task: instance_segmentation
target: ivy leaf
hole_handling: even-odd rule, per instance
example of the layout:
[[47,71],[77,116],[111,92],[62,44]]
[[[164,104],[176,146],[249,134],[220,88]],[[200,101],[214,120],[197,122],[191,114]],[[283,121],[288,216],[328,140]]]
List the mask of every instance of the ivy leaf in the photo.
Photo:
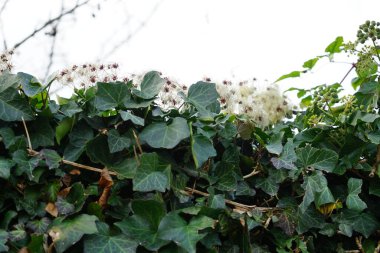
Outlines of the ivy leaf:
[[58,144],[60,144],[61,140],[69,133],[72,128],[74,121],[74,120],[75,119],[66,117],[57,124],[55,131],[55,137]]
[[317,57],[315,58],[309,59],[308,61],[304,62],[303,67],[308,69],[312,69],[318,61],[320,59]]
[[302,187],[305,191],[304,195],[303,200],[300,205],[299,208],[302,213],[306,211],[310,205],[315,199],[317,193],[322,192],[326,187],[327,189],[327,180],[324,176],[320,171],[316,171],[312,175],[304,177],[304,184],[303,182]]
[[135,240],[149,250],[156,251],[164,245],[168,244],[168,241],[163,239],[159,238],[157,233],[158,229],[161,219],[165,216],[166,212],[163,203],[153,200],[134,200],[131,205],[134,215],[130,216],[127,218],[119,222],[116,222],[115,225],[120,228],[122,232],[130,238]]
[[131,139],[125,136],[120,136],[119,132],[115,129],[112,129],[108,131],[108,146],[111,153],[113,153],[121,151],[126,148],[130,147],[132,142],[131,143]]
[[296,231],[300,234],[302,234],[306,232],[311,228],[322,228],[324,225],[324,217],[313,208],[309,208],[304,212],[298,210],[297,214],[296,225]]
[[280,169],[283,168],[291,170],[298,168],[294,165],[294,162],[296,162],[297,158],[296,154],[294,150],[295,146],[292,139],[289,138],[284,146],[283,150],[279,158],[274,157],[270,160],[276,169]]
[[135,175],[137,168],[138,167],[137,162],[135,158],[128,158],[114,165],[111,165],[110,168],[113,171],[117,172],[118,176],[122,178],[124,178],[133,179]]
[[12,129],[8,127],[2,127],[4,128],[0,128],[0,136],[2,137],[2,141],[7,149],[12,145],[15,143],[15,135]]
[[211,157],[215,157],[217,155],[212,142],[210,139],[202,135],[193,135],[191,139],[191,148],[195,165],[196,168],[200,168],[203,164],[205,162]]
[[337,53],[341,52],[341,47],[343,44],[343,38],[342,36],[338,36],[334,41],[329,44],[325,50],[325,52],[327,52],[331,54]]
[[278,185],[273,177],[268,177],[266,178],[258,178],[257,180],[256,187],[257,187],[261,189],[268,194],[272,196],[276,195],[279,189],[279,185]]
[[12,159],[17,165],[18,170],[17,174],[21,174],[24,173],[28,176],[31,181],[34,177],[33,172],[34,170],[37,166],[40,160],[40,158],[36,156],[29,159],[27,152],[24,150],[16,150],[12,155]]
[[80,240],[84,234],[93,234],[98,232],[95,222],[99,219],[96,216],[84,214],[81,214],[71,219],[67,219],[59,223],[52,226],[49,231],[49,235],[51,236],[54,243],[55,248],[58,253],[62,253],[68,248]]
[[57,209],[59,214],[62,215],[68,215],[73,213],[75,209],[75,206],[71,203],[70,203],[65,199],[59,196],[56,201],[55,205]]
[[166,240],[171,240],[177,243],[176,244],[190,253],[196,253],[196,243],[203,238],[207,234],[200,234],[199,231],[200,230],[214,226],[214,220],[206,216],[199,216],[195,217],[190,220],[189,224],[176,213],[168,213],[162,220],[160,224],[158,229],[159,237]]
[[361,191],[362,183],[362,179],[350,178],[348,181],[348,195],[346,199],[346,204],[348,208],[353,210],[360,211],[364,210],[367,206],[365,202],[363,200],[362,201],[358,195]]
[[141,156],[141,165],[137,168],[136,173],[133,179],[133,191],[139,191],[146,192],[155,190],[163,192],[170,188],[171,174],[171,165],[165,162],[155,153],[146,153]]
[[237,179],[235,171],[235,165],[224,162],[220,162],[214,169],[212,179],[216,181],[216,188],[222,191],[236,191],[237,187]]
[[40,157],[45,160],[46,164],[49,168],[50,169],[54,169],[59,168],[60,163],[62,160],[62,159],[58,153],[54,150],[48,149],[42,149],[39,153]]
[[127,111],[121,111],[119,112],[121,117],[124,121],[128,121],[129,120],[136,125],[144,126],[144,119],[140,117],[133,115],[131,112]]
[[271,136],[271,137],[269,141],[268,145],[266,145],[266,149],[267,149],[269,153],[280,155],[283,149],[282,142],[282,138],[284,134],[284,132],[282,131],[280,132],[275,134]]
[[86,152],[88,156],[92,161],[96,163],[100,162],[104,165],[109,166],[113,164],[115,158],[114,156],[110,151],[108,145],[108,139],[106,135],[98,135],[98,136],[91,140],[86,143]]
[[298,160],[300,163],[304,168],[311,167],[316,169],[323,170],[328,172],[332,172],[333,171],[338,160],[338,155],[335,151],[327,149],[320,149],[314,148],[309,145],[305,147],[297,149],[296,152]]
[[150,146],[154,148],[162,148],[171,149],[175,147],[182,140],[189,137],[190,134],[186,119],[179,117],[173,119],[172,123],[168,125],[165,123],[153,123],[148,126],[144,128],[140,135],[140,139],[145,142]]
[[8,236],[9,238],[8,232],[7,232],[4,230],[0,230],[0,252],[8,252],[9,249],[7,245],[6,247],[6,243],[8,239]]
[[0,93],[0,120],[9,121],[20,121],[23,119],[26,121],[34,119],[34,115],[30,107],[24,98],[23,99],[16,89],[12,88],[9,88],[4,91]]
[[187,101],[194,105],[197,109],[200,108],[206,109],[206,107],[207,107],[215,102],[219,98],[219,94],[217,92],[216,87],[214,83],[208,83],[200,81],[190,86],[187,97]]
[[288,74],[286,74],[278,78],[275,82],[276,82],[289,78],[300,77],[301,71],[293,71]]
[[70,117],[74,116],[77,112],[78,113],[82,111],[82,107],[81,109],[76,102],[71,100],[67,103],[61,106],[60,110],[65,116]]
[[15,162],[9,159],[8,159],[1,157],[0,158],[0,178],[7,179],[9,179],[10,175],[10,170],[15,164]]
[[121,252],[122,253],[132,253],[136,252],[136,247],[137,249],[138,243],[132,240],[126,236],[122,234],[114,235],[110,235],[109,226],[105,223],[101,223],[97,222],[97,228],[99,233],[87,236],[84,242],[84,253],[91,253],[95,252],[100,253]]
[[144,99],[150,99],[156,96],[160,91],[165,82],[165,81],[162,77],[161,79],[159,72],[155,71],[150,71],[144,75],[142,82],[140,85],[141,90],[135,90],[133,91],[135,95]]
[[32,97],[43,91],[44,88],[38,80],[37,78],[29,74],[21,72],[18,72],[17,75],[18,79],[19,78],[22,88],[24,92],[28,97]]
[[0,76],[0,93],[4,92],[6,90],[11,87],[16,89],[20,81],[19,77],[16,75],[8,73],[2,73]]
[[119,82],[113,83],[103,83],[99,82],[98,84],[97,82],[97,92],[95,96],[95,100],[94,104],[97,109],[103,111],[112,109],[118,107],[123,106],[125,102],[129,100],[130,98],[130,92],[128,86],[124,83]]
[[51,222],[48,218],[44,217],[39,220],[37,220],[29,221],[26,226],[27,228],[31,229],[34,233],[39,234],[44,234],[47,230]]
[[375,217],[367,213],[363,213],[359,215],[358,216],[357,218],[352,225],[353,229],[358,232],[362,234],[367,238],[378,229],[379,229],[380,224],[379,223]]
[[54,142],[55,132],[51,126],[47,118],[38,118],[38,120],[34,121],[31,125],[30,137],[31,143],[33,148],[42,147],[53,146]]

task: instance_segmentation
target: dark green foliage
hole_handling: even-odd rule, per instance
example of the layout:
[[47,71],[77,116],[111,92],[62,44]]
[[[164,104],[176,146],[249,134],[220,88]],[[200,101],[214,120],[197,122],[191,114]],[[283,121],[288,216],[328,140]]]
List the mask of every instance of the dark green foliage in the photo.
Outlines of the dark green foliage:
[[[0,75],[0,182],[3,186],[0,192],[0,252],[17,252],[21,249],[27,249],[31,252],[42,252],[49,247],[56,252],[290,252],[342,252],[346,250],[358,250],[360,244],[365,252],[374,252],[378,244],[380,225],[380,159],[379,72],[371,64],[378,61],[378,47],[359,55],[357,70],[358,77],[352,84],[359,90],[351,96],[342,98],[340,84],[321,85],[311,89],[294,89],[306,109],[295,113],[294,120],[260,129],[251,121],[243,117],[221,113],[215,84],[199,82],[190,87],[188,95],[181,94],[185,102],[180,108],[165,112],[159,108],[154,101],[165,81],[157,71],[146,73],[139,90],[129,83],[100,83],[86,90],[78,88],[70,99],[59,99],[59,104],[50,100],[46,91],[50,84],[41,84],[35,77],[24,73]],[[306,70],[293,72],[280,78],[296,77],[314,67],[321,58],[353,49],[339,37],[326,48],[327,55],[307,60],[303,66]],[[359,42],[377,37],[378,24],[369,23],[361,27]],[[373,28],[376,33],[369,35]]]

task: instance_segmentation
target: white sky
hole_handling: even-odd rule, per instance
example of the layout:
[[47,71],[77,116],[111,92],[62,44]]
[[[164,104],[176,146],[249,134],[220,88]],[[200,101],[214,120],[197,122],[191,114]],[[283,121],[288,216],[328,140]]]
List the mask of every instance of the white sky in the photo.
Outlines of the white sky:
[[[206,76],[219,80],[232,78],[243,79],[255,77],[272,82],[282,75],[295,70],[301,70],[303,62],[323,53],[326,46],[338,36],[342,36],[347,40],[354,40],[358,26],[368,19],[379,21],[380,0],[321,0],[317,1],[301,0],[268,0],[264,1],[248,0],[194,0],[190,1],[178,0],[119,0],[97,1],[102,3],[100,11],[96,11],[96,0],[93,0],[93,7],[80,9],[76,18],[67,17],[60,27],[61,31],[58,38],[57,53],[52,71],[63,68],[69,65],[100,60],[106,62],[118,62],[124,70],[130,73],[139,73],[152,69],[161,71],[186,83],[192,83]],[[59,12],[61,1],[55,0],[9,0],[7,8],[3,13],[1,23],[9,46],[19,41],[49,17],[53,17]],[[50,46],[48,37],[42,33],[35,40],[31,40],[22,46],[14,59],[17,71],[28,72],[40,77],[45,76],[46,59]],[[323,83],[339,82],[350,67],[349,63],[331,65],[323,61],[316,68],[313,74],[279,83],[285,88],[296,86],[308,87]],[[136,29],[151,13],[157,3],[161,3],[143,28],[135,34],[129,42],[113,54],[107,55],[112,47]],[[68,0],[64,2],[68,6],[73,4],[74,0]],[[91,12],[96,14],[96,19],[92,18]],[[342,60],[350,63],[350,58]],[[0,5],[6,0],[0,0]]]

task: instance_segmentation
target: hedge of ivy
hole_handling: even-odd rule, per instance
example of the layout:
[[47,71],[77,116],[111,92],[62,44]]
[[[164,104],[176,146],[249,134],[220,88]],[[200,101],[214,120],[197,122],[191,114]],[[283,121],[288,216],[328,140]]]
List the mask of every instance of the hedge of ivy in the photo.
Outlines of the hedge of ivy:
[[357,91],[351,95],[341,96],[342,84],[321,85],[311,89],[296,89],[306,109],[294,111],[294,119],[261,128],[245,116],[221,113],[215,84],[201,81],[191,86],[181,108],[163,110],[154,101],[165,81],[157,71],[147,72],[137,90],[132,81],[124,82],[97,83],[91,88],[76,89],[71,99],[51,100],[48,93],[52,80],[44,85],[32,76],[24,73],[0,75],[0,212],[0,251],[5,252],[215,252],[357,252],[379,252],[380,214],[379,202],[380,198],[380,116],[378,112],[380,88],[378,48],[376,44],[378,23],[369,22],[361,26],[358,42],[345,44],[340,36],[326,48],[326,54],[305,62],[303,70],[293,72],[280,78],[296,77],[312,68],[322,58],[346,51],[359,57],[350,70],[356,70],[358,76],[352,82]]

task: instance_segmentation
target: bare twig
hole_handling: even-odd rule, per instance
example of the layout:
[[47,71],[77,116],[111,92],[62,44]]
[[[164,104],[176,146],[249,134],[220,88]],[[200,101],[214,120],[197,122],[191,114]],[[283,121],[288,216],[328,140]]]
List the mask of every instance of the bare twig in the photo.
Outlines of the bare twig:
[[[52,36],[52,38],[49,56],[49,61],[46,69],[45,76],[44,80],[46,80],[49,74],[54,61],[55,48],[58,32],[58,27],[61,21],[63,16],[60,17],[52,28],[52,32],[48,34]],[[64,1],[62,0],[61,5],[61,15],[64,11]]]
[[149,14],[145,19],[145,20],[140,23],[140,24],[135,30],[128,34],[127,35],[125,38],[118,43],[112,47],[113,48],[106,53],[102,55],[104,56],[100,58],[102,59],[106,59],[112,55],[124,45],[130,41],[134,36],[144,28],[151,18],[152,18],[159,8],[163,1],[164,0],[162,0],[156,4]]
[[70,9],[47,21],[42,25],[27,36],[19,42],[14,45],[13,48],[15,49],[17,48],[33,37],[44,29],[48,26],[54,23],[59,20],[66,15],[74,13],[77,9],[87,4],[87,3],[92,0],[87,0],[81,3],[78,3],[73,7]]
[[355,68],[355,64],[352,64],[352,66],[342,79],[339,84],[342,84],[343,82],[347,77],[351,71]]
[[9,0],[5,0],[3,4],[0,9],[0,16],[5,9],[7,4],[8,4]]
[[135,145],[133,145],[133,149],[136,162],[139,167],[140,163],[139,157],[137,153]]
[[365,253],[365,252],[362,245],[362,238],[360,235],[359,237],[355,237],[355,242],[360,252],[361,253]]
[[254,168],[252,172],[242,177],[245,179],[251,177],[260,173],[260,170],[257,170],[257,168]]
[[140,155],[143,154],[143,151],[139,140],[137,135],[136,134],[134,130],[132,130],[135,141],[140,153]]
[[9,0],[5,0],[3,4],[0,9],[0,30],[2,31],[0,31],[3,38],[3,42],[4,50],[7,50],[7,43],[5,34],[4,29],[3,22],[1,16],[1,15],[5,9],[7,4],[8,4]]
[[24,119],[22,116],[22,120],[26,135],[28,144],[28,148],[31,150],[32,150],[32,146],[30,138],[26,124]]
[[[258,210],[264,212],[276,210],[280,210],[280,208],[274,207],[258,207],[255,205],[247,205],[239,203],[234,201],[228,200],[226,198],[225,203],[241,209],[244,209],[245,211]],[[195,194],[200,195],[206,197],[208,197],[210,194],[188,187],[185,187],[185,190],[183,190],[180,192],[186,195],[190,195],[190,196]]]

